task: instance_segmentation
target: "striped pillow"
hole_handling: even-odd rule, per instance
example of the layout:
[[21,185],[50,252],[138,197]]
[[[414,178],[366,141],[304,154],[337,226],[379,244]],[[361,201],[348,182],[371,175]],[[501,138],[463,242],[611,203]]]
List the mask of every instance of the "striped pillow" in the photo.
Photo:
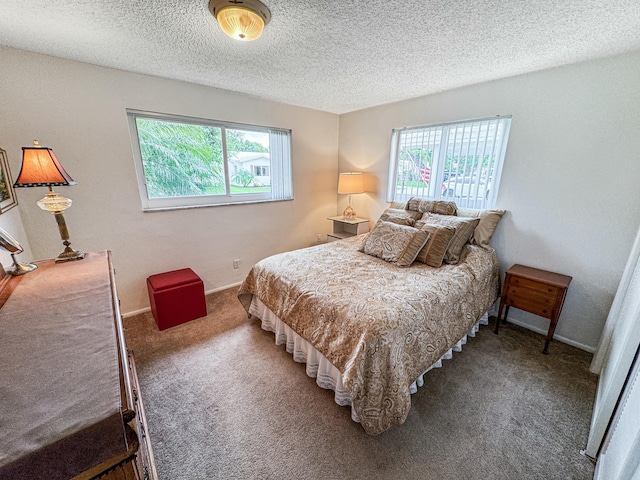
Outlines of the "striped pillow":
[[418,220],[423,216],[418,212],[416,212],[400,209],[387,208],[380,216],[379,221],[387,221],[398,224],[403,225],[413,226],[416,220]]
[[447,226],[431,225],[424,224],[420,220],[421,230],[428,232],[430,235],[427,242],[418,254],[415,260],[435,268],[439,268],[442,264],[448,246],[455,233],[455,228]]
[[425,213],[422,219],[426,224],[431,224],[449,226],[455,228],[455,233],[448,246],[444,259],[445,262],[452,264],[458,264],[464,245],[469,242],[473,235],[474,231],[480,220],[479,218],[467,218],[448,215],[441,215],[430,213]]
[[418,255],[427,243],[431,235],[431,233],[425,230],[420,230],[416,229],[416,232],[397,261],[397,265],[401,267],[408,267],[415,261]]
[[411,197],[407,203],[406,209],[423,213],[434,213],[442,215],[457,215],[457,207],[455,202],[444,201],[440,200],[429,200],[416,197]]

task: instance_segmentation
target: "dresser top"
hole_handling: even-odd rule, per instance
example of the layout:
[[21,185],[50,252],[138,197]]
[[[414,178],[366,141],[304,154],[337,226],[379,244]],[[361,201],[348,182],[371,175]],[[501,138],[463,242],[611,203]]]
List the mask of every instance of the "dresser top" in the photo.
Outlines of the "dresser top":
[[[4,478],[5,466],[24,457],[36,460],[36,452],[43,451],[48,456],[70,458],[71,454],[65,444],[67,438],[83,439],[81,445],[97,443],[87,433],[98,426],[97,438],[107,437],[106,430],[115,434],[113,449],[120,451],[125,441],[121,415],[121,387],[119,371],[119,358],[109,252],[89,253],[83,260],[65,263],[41,262],[39,268],[15,280],[15,287],[0,310],[0,442],[0,478]],[[106,451],[105,458],[113,456],[112,452]],[[79,471],[89,468],[81,464]]]

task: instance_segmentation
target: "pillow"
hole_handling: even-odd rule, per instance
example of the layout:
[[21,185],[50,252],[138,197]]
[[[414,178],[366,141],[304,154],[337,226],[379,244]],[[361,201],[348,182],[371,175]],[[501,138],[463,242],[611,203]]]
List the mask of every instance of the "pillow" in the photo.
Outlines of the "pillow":
[[459,262],[463,247],[470,240],[474,233],[474,231],[480,220],[479,218],[469,218],[447,215],[441,215],[430,213],[425,213],[422,220],[426,224],[446,225],[455,228],[455,233],[449,244],[444,259],[446,263],[455,264]]
[[388,208],[380,215],[379,221],[386,221],[403,225],[413,226],[416,220],[418,220],[423,216],[419,212],[415,212],[399,209]]
[[416,197],[411,197],[407,203],[407,210],[417,211],[423,213],[434,213],[442,215],[457,215],[457,207],[455,202],[444,201],[440,200],[429,200]]
[[455,228],[448,226],[443,226],[432,224],[426,224],[420,229],[430,233],[428,241],[420,251],[415,260],[433,267],[438,268],[442,265],[445,254],[448,246],[455,233]]
[[406,202],[392,201],[390,205],[389,204],[389,208],[396,209],[402,209],[402,210],[406,209]]
[[401,225],[409,226],[413,226],[415,222],[414,219],[407,216],[402,216],[394,214],[383,213],[380,217],[378,221],[384,221]]
[[390,222],[380,221],[364,240],[360,250],[365,253],[382,259],[389,262],[395,262],[400,267],[410,266],[429,238],[430,234],[425,230],[419,230],[412,227],[397,224]]
[[475,229],[472,239],[472,243],[486,248],[490,248],[490,240],[499,222],[506,211],[504,210],[496,210],[464,208],[459,208],[457,214],[461,217],[479,218],[480,220],[478,225]]

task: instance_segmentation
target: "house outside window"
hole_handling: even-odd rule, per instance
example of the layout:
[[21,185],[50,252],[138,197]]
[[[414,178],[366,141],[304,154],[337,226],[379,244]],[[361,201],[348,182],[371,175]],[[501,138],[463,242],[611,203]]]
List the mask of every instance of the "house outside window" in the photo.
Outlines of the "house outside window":
[[137,176],[143,210],[151,210],[286,200],[293,198],[292,183],[291,132],[286,130],[228,123],[188,117],[127,110]]
[[392,139],[387,201],[405,202],[412,197],[419,197],[455,201],[458,207],[483,208],[494,208],[509,134],[511,119],[509,115],[476,120],[421,127],[404,128],[393,130]]

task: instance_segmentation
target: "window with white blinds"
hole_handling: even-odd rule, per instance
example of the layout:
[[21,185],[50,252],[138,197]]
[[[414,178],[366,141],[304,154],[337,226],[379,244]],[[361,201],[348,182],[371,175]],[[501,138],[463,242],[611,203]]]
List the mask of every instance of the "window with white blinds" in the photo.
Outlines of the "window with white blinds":
[[482,119],[422,127],[395,129],[392,136],[391,152],[387,201],[403,202],[412,197],[420,197],[455,201],[459,207],[482,208],[494,208],[508,139],[511,120],[510,115]]
[[284,200],[293,199],[291,140],[291,131],[286,130],[164,114],[127,110],[130,132],[142,206],[144,210],[164,209]]

